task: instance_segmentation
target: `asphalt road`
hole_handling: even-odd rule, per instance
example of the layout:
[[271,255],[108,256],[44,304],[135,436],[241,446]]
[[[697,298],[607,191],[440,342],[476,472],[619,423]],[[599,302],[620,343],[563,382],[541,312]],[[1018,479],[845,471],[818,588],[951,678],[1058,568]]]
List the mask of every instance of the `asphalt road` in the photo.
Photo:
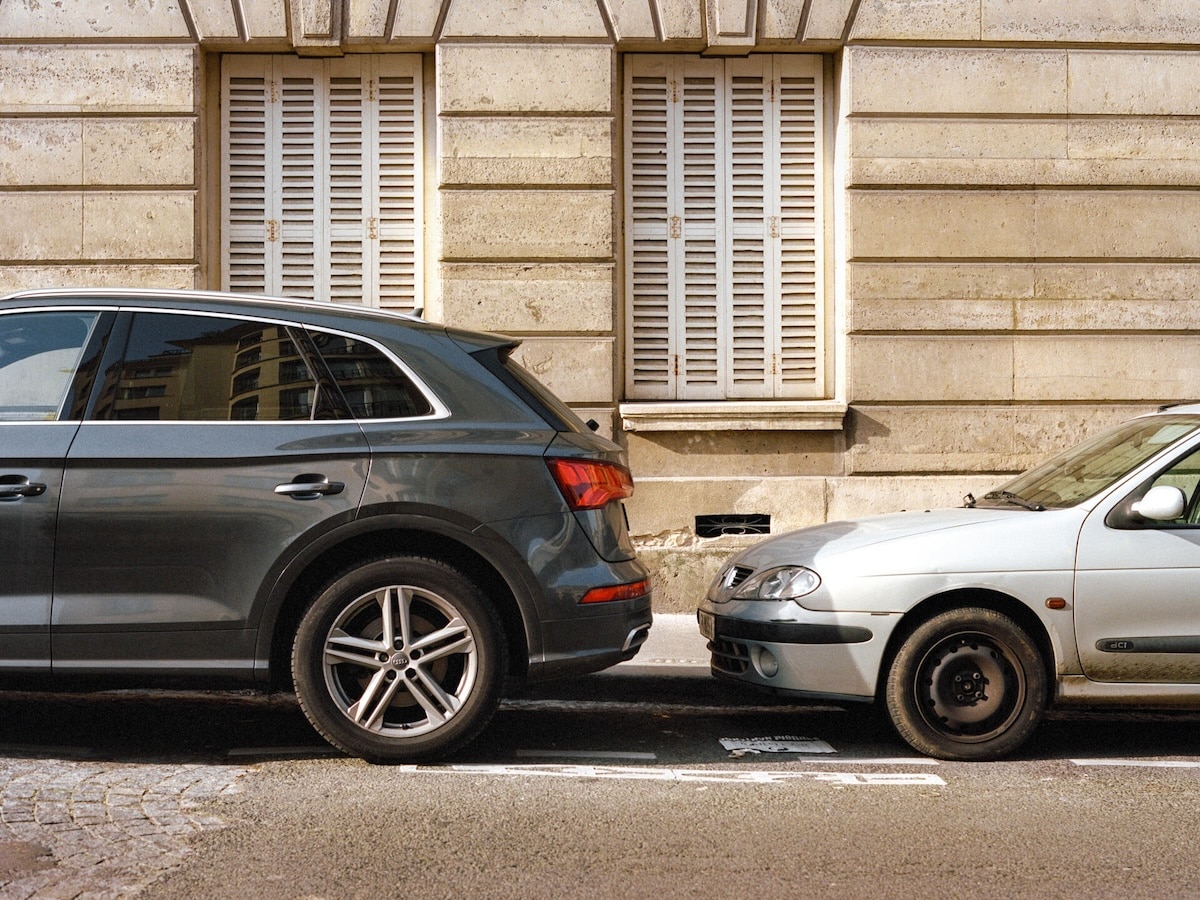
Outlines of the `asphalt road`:
[[0,896],[197,898],[583,897],[927,897],[950,893],[1005,897],[1200,897],[1200,864],[1191,846],[1200,827],[1200,715],[1056,716],[1017,758],[997,763],[951,764],[915,757],[870,709],[845,710],[750,694],[711,679],[687,617],[660,617],[653,642],[635,662],[595,676],[527,690],[508,699],[480,741],[454,762],[438,766],[373,766],[332,753],[312,732],[289,697],[265,701],[240,696],[0,694]]

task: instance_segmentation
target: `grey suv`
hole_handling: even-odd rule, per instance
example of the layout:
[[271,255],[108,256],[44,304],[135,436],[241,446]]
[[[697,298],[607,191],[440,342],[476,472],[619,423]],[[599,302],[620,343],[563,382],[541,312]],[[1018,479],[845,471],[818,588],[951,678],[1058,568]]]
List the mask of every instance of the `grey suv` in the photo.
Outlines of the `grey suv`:
[[0,299],[0,533],[6,575],[0,583],[0,674],[151,681],[232,679],[278,689],[292,683],[306,715],[325,739],[347,752],[380,761],[426,759],[451,753],[479,734],[497,706],[507,677],[536,680],[597,670],[634,656],[651,626],[649,582],[629,540],[622,503],[633,487],[620,447],[595,434],[510,357],[516,341],[359,308],[199,292],[61,290],[23,293]]

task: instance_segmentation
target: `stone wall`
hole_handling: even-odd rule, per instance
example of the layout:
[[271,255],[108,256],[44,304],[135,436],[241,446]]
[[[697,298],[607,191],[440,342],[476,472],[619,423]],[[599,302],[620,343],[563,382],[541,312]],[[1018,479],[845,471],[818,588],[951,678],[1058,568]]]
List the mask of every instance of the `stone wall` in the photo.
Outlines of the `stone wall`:
[[[659,609],[687,609],[737,539],[701,540],[692,533],[696,514],[770,513],[775,531],[862,513],[954,503],[1097,428],[1163,402],[1200,396],[1200,191],[1200,9],[1193,0],[490,0],[129,0],[122,3],[1,1],[0,6],[0,292],[55,283],[219,287],[219,65],[222,53],[421,53],[425,59],[427,108],[426,307],[431,318],[521,335],[525,363],[629,449],[638,483],[629,518],[659,579]],[[624,54],[646,52],[742,54],[753,51],[821,53],[827,60],[828,250],[835,378],[829,400],[783,416],[725,418],[709,409],[664,429],[621,414],[623,357],[622,71]]]
[[[126,284],[191,287],[196,268],[197,51],[192,46],[42,44],[0,43],[0,292],[47,285]],[[14,5],[0,6],[0,35],[9,36],[12,24],[3,21]]]

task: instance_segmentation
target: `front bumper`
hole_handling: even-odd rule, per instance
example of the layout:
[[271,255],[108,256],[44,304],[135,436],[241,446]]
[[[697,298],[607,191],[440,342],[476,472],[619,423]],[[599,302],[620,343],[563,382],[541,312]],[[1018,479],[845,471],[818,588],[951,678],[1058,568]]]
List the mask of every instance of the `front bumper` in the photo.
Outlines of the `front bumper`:
[[858,613],[823,613],[804,610],[789,601],[781,603],[759,601],[716,605],[706,601],[697,612],[699,628],[708,641],[713,675],[772,691],[822,698],[863,701],[874,699],[886,641],[899,616]]

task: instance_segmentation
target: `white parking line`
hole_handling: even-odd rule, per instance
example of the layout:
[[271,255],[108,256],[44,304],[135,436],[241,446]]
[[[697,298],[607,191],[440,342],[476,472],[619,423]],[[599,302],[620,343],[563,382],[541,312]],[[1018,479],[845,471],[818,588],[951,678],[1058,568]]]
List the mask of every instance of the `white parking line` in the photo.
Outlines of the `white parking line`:
[[1187,761],[1183,760],[1149,760],[1127,759],[1072,759],[1071,762],[1078,766],[1113,767],[1177,768],[1184,768],[1191,769],[1200,768],[1200,760]]
[[846,786],[853,785],[876,786],[945,786],[945,781],[936,775],[925,773],[867,773],[816,771],[689,769],[662,767],[633,767],[578,765],[477,765],[461,764],[445,766],[408,765],[397,767],[398,771],[411,774],[440,774],[545,777],[705,783],[768,784],[795,781],[811,781]]

